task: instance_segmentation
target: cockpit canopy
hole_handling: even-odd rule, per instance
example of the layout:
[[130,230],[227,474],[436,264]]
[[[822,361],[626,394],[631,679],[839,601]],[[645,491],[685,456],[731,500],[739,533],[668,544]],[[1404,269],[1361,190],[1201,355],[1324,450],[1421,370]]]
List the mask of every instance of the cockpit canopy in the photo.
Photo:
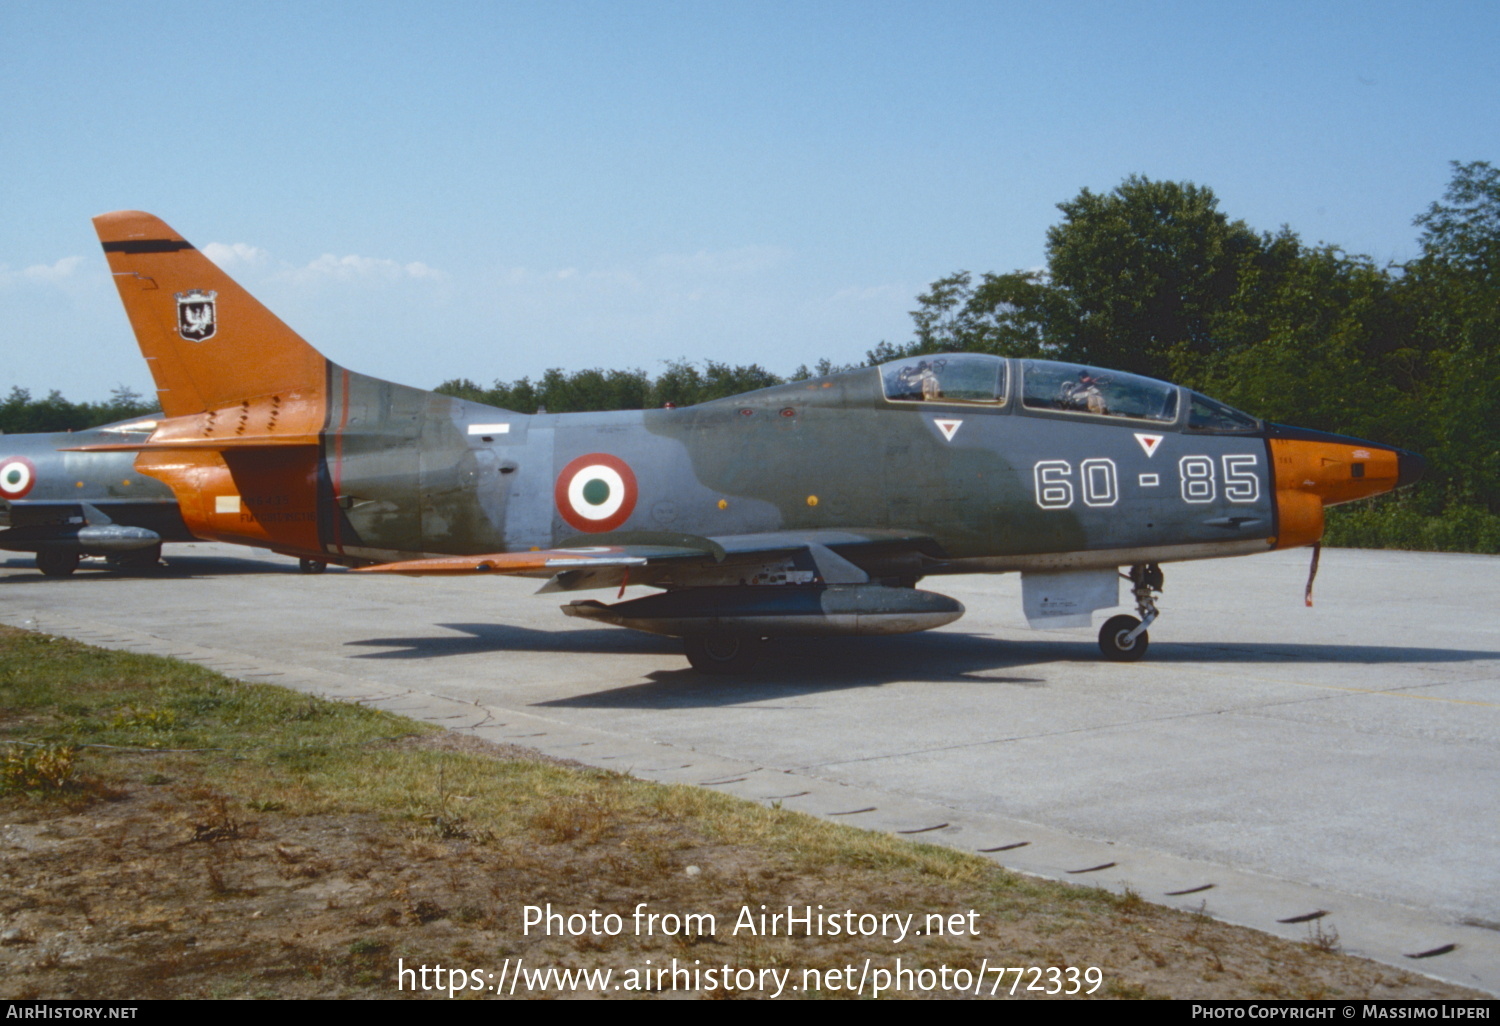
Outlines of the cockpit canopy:
[[880,367],[886,398],[893,401],[924,401],[928,402],[1004,404],[1007,390],[1007,361],[998,357],[976,354],[944,354],[893,361]]
[[1179,390],[1177,386],[1131,374],[1051,361],[1027,360],[1023,362],[1022,402],[1026,408],[1090,414],[1142,420],[1165,424],[1176,421]]
[[1261,421],[1209,398],[1165,382],[1128,373],[1063,362],[1043,360],[1009,360],[983,354],[938,354],[917,356],[889,362],[879,367],[886,400],[903,403],[974,404],[1004,407],[1010,394],[1010,376],[1019,369],[1021,407],[1025,410],[1119,418],[1165,426],[1178,423],[1181,409],[1186,406],[1186,431],[1209,433],[1253,433],[1261,430]]

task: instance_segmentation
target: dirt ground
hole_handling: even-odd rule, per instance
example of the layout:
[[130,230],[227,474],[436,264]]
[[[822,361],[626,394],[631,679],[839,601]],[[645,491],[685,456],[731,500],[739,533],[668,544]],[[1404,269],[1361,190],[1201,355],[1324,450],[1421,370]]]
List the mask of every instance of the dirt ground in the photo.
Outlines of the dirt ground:
[[[74,809],[10,798],[0,804],[0,996],[8,998],[449,997],[509,995],[626,997],[670,991],[680,996],[761,997],[783,995],[870,996],[883,968],[887,993],[907,997],[1012,996],[1018,997],[1093,990],[1093,997],[1461,998],[1482,995],[1336,954],[1336,937],[1315,932],[1301,945],[1101,892],[1086,916],[1070,906],[1018,914],[983,883],[970,887],[877,867],[798,873],[791,858],[756,848],[715,845],[682,825],[657,821],[604,823],[587,807],[557,810],[528,842],[468,835],[460,817],[417,824],[372,816],[299,816],[248,809],[243,801],[193,782],[141,770],[102,799]],[[762,936],[732,929],[744,911],[783,910],[789,905],[839,910],[959,913],[965,935],[890,937]],[[626,926],[618,936],[523,928],[526,905],[562,913],[617,912]],[[637,936],[630,916],[640,903],[661,914],[713,913],[716,930],[691,932],[662,919],[651,936]],[[524,970],[610,969],[610,981],[569,987],[556,978],[530,979]],[[517,752],[449,734],[402,743],[456,747],[506,758]],[[995,967],[1058,967],[1058,973],[994,974]]]

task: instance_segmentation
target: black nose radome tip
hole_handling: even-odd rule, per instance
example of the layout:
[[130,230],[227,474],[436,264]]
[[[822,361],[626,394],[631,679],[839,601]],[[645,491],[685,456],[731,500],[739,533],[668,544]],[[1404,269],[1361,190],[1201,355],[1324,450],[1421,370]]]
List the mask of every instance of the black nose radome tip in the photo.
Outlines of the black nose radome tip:
[[1403,487],[1416,483],[1424,476],[1426,469],[1426,462],[1423,457],[1415,453],[1402,450],[1397,452],[1398,458],[1398,487]]

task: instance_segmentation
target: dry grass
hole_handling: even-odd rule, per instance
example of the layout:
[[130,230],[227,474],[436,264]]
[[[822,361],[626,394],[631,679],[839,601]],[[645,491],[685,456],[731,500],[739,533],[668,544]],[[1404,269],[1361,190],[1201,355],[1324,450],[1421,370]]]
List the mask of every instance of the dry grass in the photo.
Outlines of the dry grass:
[[[209,671],[0,630],[0,738],[24,765],[0,801],[0,998],[397,997],[397,966],[438,965],[490,972],[519,957],[528,965],[632,971],[671,964],[824,973],[860,965],[977,971],[986,963],[1101,970],[1101,997],[1464,997],[1472,993],[1339,955],[1332,926],[1318,926],[1301,945],[1152,905],[1131,891],[1122,896],[1019,877],[977,857],[858,830],[698,789],[658,785],[441,732],[357,707],[332,705],[273,688],[228,682]],[[889,938],[767,935],[732,929],[743,913],[821,905],[830,911],[957,914],[975,910],[978,932]],[[525,927],[527,905],[561,914],[617,913],[627,925],[618,935]],[[633,911],[666,915],[647,933],[633,929]],[[824,996],[850,996],[834,976],[820,976]],[[698,991],[705,997],[748,996],[718,984]]]

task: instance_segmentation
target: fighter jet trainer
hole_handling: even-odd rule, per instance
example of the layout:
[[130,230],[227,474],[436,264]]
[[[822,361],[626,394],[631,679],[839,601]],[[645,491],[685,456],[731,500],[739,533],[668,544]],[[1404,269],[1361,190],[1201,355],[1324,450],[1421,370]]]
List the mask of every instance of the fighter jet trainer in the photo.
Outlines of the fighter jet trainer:
[[165,223],[143,212],[116,212],[94,219],[134,332],[156,380],[164,415],[149,436],[81,446],[92,451],[137,452],[136,469],[170,486],[192,535],[376,571],[410,574],[508,574],[545,578],[544,593],[648,585],[661,591],[625,602],[574,601],[562,608],[569,615],[685,639],[688,658],[702,672],[734,672],[749,666],[766,637],[904,633],[941,626],[963,615],[957,600],[914,587],[924,576],[1020,571],[1025,612],[1033,626],[1089,626],[1093,612],[1119,605],[1122,566],[1139,616],[1111,616],[1098,636],[1105,657],[1133,661],[1145,653],[1166,563],[1306,546],[1321,539],[1324,507],[1381,493],[1417,480],[1424,466],[1417,455],[1362,440],[1269,424],[1174,384],[1076,364],[959,354],[909,358],[679,409],[526,415],[369,378],[329,362]]
[[35,553],[36,566],[46,576],[61,577],[74,573],[84,555],[104,556],[111,567],[138,570],[158,564],[163,542],[193,541],[178,511],[177,501],[169,487],[135,469],[135,458],[127,452],[71,452],[79,446],[140,442],[148,438],[157,425],[153,417],[131,419],[76,432],[0,435],[0,528],[0,549]]

